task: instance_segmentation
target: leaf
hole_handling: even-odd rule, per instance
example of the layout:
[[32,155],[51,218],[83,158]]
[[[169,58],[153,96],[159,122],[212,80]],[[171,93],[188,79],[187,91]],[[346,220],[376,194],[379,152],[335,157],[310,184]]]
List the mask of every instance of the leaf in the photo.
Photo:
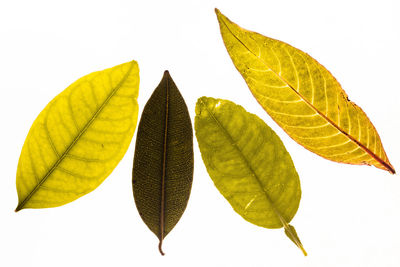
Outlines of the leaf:
[[139,82],[139,71],[137,62],[133,61],[101,71],[92,73],[79,79],[54,98],[39,115],[33,123],[23,146],[18,165],[16,181],[19,201],[16,211],[26,208],[45,208],[61,206],[74,200],[90,192],[100,185],[116,166],[127,150],[133,135],[137,121],[138,106],[137,101]]
[[163,239],[174,227],[181,217],[187,205],[191,189],[193,174],[193,132],[190,118],[186,104],[175,84],[167,71],[165,71],[163,78],[146,104],[139,123],[135,151],[132,182],[135,202],[140,215],[147,226],[159,239],[159,251],[163,256],[162,245]]
[[297,211],[301,196],[300,181],[290,156],[279,137],[259,118],[255,115],[247,112],[240,106],[226,100],[202,97],[196,103],[195,131],[202,157],[207,170],[215,185],[223,196],[227,199],[235,211],[246,220],[256,225],[267,228],[285,228],[285,232],[292,241],[306,254],[293,226],[288,224],[292,219]]
[[287,134],[305,148],[327,159],[338,162],[361,165],[371,165],[394,174],[395,170],[390,163],[384,150],[379,136],[375,128],[361,108],[349,100],[346,94],[340,85],[328,70],[307,54],[287,44],[244,29],[232,22],[216,9],[222,37],[228,52],[234,64],[245,80],[252,93],[259,103]]

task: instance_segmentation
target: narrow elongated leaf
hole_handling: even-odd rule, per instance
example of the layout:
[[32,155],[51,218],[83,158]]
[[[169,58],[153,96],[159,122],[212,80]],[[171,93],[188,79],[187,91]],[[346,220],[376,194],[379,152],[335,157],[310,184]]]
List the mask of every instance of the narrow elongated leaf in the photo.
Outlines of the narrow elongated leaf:
[[138,105],[136,100],[138,95],[139,79],[139,70],[136,62],[132,61],[109,69],[89,74],[76,81],[52,100],[39,115],[34,122],[25,141],[18,164],[17,177],[16,181],[19,201],[16,211],[25,208],[44,208],[60,206],[70,202],[90,192],[100,185],[116,166],[126,152],[132,138],[137,122]]
[[297,211],[301,196],[300,181],[290,156],[280,139],[262,120],[255,115],[247,112],[240,106],[226,100],[203,97],[198,100],[196,106],[195,131],[202,157],[208,172],[215,185],[221,193],[229,202],[235,211],[248,221],[259,226],[269,228],[279,228],[284,227],[286,235],[306,254],[293,226],[288,224],[292,219]]
[[159,251],[163,256],[162,245],[163,239],[174,227],[181,217],[187,205],[191,189],[193,174],[193,132],[190,118],[186,104],[175,84],[166,70],[162,80],[146,104],[141,117],[138,129],[135,151],[133,171],[133,192],[136,205],[140,215],[147,226],[159,239]]
[[361,108],[349,100],[346,94],[337,81],[328,70],[307,54],[287,44],[244,29],[232,22],[217,10],[216,10],[221,32],[225,45],[234,64],[245,80],[255,98],[266,111],[290,137],[307,149],[329,160],[350,164],[369,165],[394,173],[395,171],[388,159],[379,136],[375,128]]

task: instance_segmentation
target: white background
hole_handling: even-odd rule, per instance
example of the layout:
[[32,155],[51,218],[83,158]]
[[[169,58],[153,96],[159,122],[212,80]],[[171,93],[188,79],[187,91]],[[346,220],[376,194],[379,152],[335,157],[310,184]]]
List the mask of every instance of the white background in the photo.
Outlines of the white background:
[[[362,107],[378,130],[391,163],[400,172],[400,84],[399,80],[400,44],[400,6],[398,0],[360,1],[283,0],[239,1],[149,1],[84,1],[0,0],[0,128],[0,266],[283,266],[400,266],[400,177],[369,166],[352,166],[328,161],[306,150],[288,137],[257,104],[240,75],[234,67],[223,45],[214,11],[215,7],[243,27],[286,42],[310,54],[333,73],[352,100]],[[52,98],[81,76],[132,60],[139,62],[141,79],[139,100],[140,111],[161,78],[164,70],[168,69],[185,98],[193,120],[196,99],[204,95],[232,100],[261,117],[282,139],[291,155],[300,176],[303,194],[299,209],[292,222],[309,254],[306,258],[284,234],[282,229],[274,230],[261,228],[248,223],[236,214],[214,186],[205,169],[195,140],[195,171],[191,197],[183,217],[164,242],[165,257],[161,257],[157,249],[158,240],[141,220],[134,204],[131,186],[131,172],[136,135],[124,159],[101,186],[93,192],[67,205],[51,209],[14,211],[17,204],[15,176],[18,159],[26,134],[37,115]]]

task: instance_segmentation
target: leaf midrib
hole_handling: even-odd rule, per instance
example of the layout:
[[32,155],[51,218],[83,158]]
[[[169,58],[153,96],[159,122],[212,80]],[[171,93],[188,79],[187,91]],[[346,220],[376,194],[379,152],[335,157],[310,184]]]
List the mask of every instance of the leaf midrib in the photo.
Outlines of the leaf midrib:
[[254,56],[258,59],[269,69],[283,82],[289,86],[302,100],[316,112],[324,119],[353,142],[360,147],[374,159],[386,168],[390,173],[394,174],[395,172],[394,168],[383,160],[368,148],[357,140],[352,136],[342,129],[335,123],[329,118],[322,113],[313,105],[298,92],[294,89],[295,88],[273,69],[261,58],[257,55],[250,49],[234,34],[226,23],[224,17],[220,17],[222,22],[234,38],[240,43]]
[[165,182],[166,172],[167,150],[167,141],[168,133],[169,99],[169,75],[167,71],[165,72],[166,84],[166,88],[165,113],[164,132],[163,155],[163,165],[161,181],[161,194],[160,207],[161,205],[160,212],[160,235],[159,250],[162,255],[164,255],[164,253],[162,249],[162,243],[164,238],[165,224]]
[[132,70],[134,65],[134,61],[132,61],[130,67],[125,75],[104,101],[97,111],[93,115],[90,119],[74,139],[61,155],[59,159],[57,160],[46,174],[21,203],[17,207],[14,212],[17,212],[23,208],[24,206],[31,198],[35,193],[43,184],[59,165],[65,157],[74,146],[79,140],[81,136],[82,136],[95,120],[108,103],[110,100],[121,87],[124,83],[130,74]]

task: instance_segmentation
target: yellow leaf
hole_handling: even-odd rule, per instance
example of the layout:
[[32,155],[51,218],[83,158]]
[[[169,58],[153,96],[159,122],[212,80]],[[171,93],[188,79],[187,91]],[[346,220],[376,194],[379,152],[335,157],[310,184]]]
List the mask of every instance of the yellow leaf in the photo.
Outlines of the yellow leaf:
[[349,100],[346,94],[337,81],[328,70],[307,54],[285,43],[242,28],[228,19],[216,9],[222,37],[228,52],[234,64],[245,80],[253,95],[266,111],[290,137],[307,149],[329,160],[350,164],[369,165],[395,173],[384,150],[379,136],[375,128],[361,108]]
[[101,71],[92,73],[81,78],[67,88],[52,100],[39,115],[33,123],[23,146],[18,165],[16,181],[19,201],[16,211],[26,208],[46,208],[60,206],[70,202],[90,192],[100,185],[116,166],[122,158],[129,146],[136,127],[138,110],[137,100],[139,83],[139,71],[137,62],[133,61]]

